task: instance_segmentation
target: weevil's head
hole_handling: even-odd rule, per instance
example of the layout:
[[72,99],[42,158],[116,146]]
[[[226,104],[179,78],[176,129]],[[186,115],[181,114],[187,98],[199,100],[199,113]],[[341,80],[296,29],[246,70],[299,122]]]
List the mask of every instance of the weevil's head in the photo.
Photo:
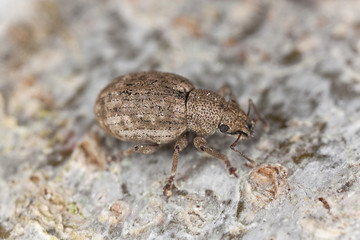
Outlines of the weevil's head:
[[255,125],[255,121],[249,118],[249,116],[241,110],[238,104],[238,103],[231,99],[230,99],[225,109],[224,110],[223,115],[220,122],[218,126],[220,132],[235,136],[240,138],[240,140],[242,139],[246,139],[252,136],[254,129]]

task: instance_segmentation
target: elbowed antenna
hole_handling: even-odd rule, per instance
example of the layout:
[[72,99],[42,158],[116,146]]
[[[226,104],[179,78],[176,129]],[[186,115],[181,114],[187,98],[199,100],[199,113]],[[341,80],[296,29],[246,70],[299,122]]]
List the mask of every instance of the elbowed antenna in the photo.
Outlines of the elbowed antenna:
[[248,161],[250,162],[251,166],[255,165],[256,162],[255,161],[251,159],[242,152],[236,149],[235,147],[237,144],[242,134],[240,133],[236,140],[235,141],[230,147],[232,150],[238,153],[244,158]]
[[[255,119],[254,118],[255,124],[257,120],[260,120],[262,123],[264,127],[264,129],[267,133],[269,130],[269,126],[267,122],[262,118],[254,104],[252,100],[253,99],[249,99],[249,104],[247,113],[247,117],[249,117],[250,113],[251,107],[254,109],[257,119]],[[255,161],[251,159],[242,152],[238,150],[235,148],[242,135],[242,133],[239,133],[238,137],[230,147],[232,150],[238,153],[244,158],[248,161],[250,162],[251,166],[252,166],[256,163]]]

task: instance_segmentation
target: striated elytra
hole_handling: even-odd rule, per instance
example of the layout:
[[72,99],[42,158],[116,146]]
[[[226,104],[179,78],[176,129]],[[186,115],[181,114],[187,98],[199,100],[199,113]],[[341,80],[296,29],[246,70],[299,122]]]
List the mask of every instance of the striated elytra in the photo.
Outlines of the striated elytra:
[[122,155],[126,156],[136,153],[150,154],[156,151],[160,144],[165,144],[176,140],[172,162],[171,173],[163,190],[163,194],[170,197],[180,153],[189,144],[189,131],[195,132],[196,136],[193,141],[196,148],[213,156],[223,161],[231,175],[237,176],[235,169],[225,155],[207,146],[205,137],[214,134],[217,129],[223,133],[237,136],[236,141],[231,145],[231,149],[239,153],[248,161],[253,162],[247,156],[235,149],[238,140],[252,137],[255,121],[248,116],[252,106],[258,118],[267,126],[258,113],[253,103],[249,99],[249,108],[247,113],[241,110],[234,96],[228,87],[223,87],[217,92],[201,89],[195,89],[192,83],[187,79],[176,74],[152,71],[132,73],[118,77],[103,89],[97,97],[94,108],[96,119],[102,129],[112,136],[121,140],[126,141],[142,143],[124,151]]

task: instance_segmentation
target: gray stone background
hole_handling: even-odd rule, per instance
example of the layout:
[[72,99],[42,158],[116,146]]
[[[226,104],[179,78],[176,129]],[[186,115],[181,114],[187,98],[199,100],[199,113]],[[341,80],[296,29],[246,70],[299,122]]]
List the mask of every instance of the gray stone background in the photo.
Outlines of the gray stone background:
[[[61,0],[0,0],[0,7],[0,213],[0,238],[13,239],[360,239],[360,192],[359,181],[360,159],[360,0],[259,0],[227,1],[109,0]],[[157,70],[178,73],[190,79],[197,87],[214,90],[225,84],[230,85],[243,109],[247,110],[247,101],[251,97],[271,127],[268,133],[258,123],[254,138],[239,144],[237,148],[258,162],[255,168],[246,168],[244,159],[228,147],[235,140],[227,135],[216,134],[208,138],[209,145],[222,151],[238,169],[239,179],[230,177],[220,161],[198,152],[191,145],[181,154],[173,197],[162,197],[162,189],[171,167],[172,144],[151,155],[137,155],[120,159],[120,152],[134,144],[117,141],[101,131],[94,121],[93,106],[96,95],[112,78],[127,72]]]

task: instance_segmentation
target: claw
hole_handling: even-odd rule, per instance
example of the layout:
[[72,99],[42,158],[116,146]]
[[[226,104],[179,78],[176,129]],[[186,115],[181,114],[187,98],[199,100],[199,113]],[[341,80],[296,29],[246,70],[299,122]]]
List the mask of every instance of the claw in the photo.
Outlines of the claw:
[[164,188],[164,193],[163,191],[164,196],[169,197],[173,194],[172,193],[170,189],[170,187],[167,183]]
[[163,195],[169,197],[173,194],[172,193],[171,189],[173,186],[173,181],[174,179],[171,175],[167,181],[167,182],[163,189]]
[[163,189],[163,195],[169,197],[172,195],[172,191],[170,190],[171,188],[170,184],[166,184]]
[[254,163],[245,163],[245,166],[249,168],[254,168],[256,164]]
[[238,177],[238,176],[236,172],[237,172],[237,169],[233,167],[230,167],[229,170],[229,174],[235,176],[237,179]]

